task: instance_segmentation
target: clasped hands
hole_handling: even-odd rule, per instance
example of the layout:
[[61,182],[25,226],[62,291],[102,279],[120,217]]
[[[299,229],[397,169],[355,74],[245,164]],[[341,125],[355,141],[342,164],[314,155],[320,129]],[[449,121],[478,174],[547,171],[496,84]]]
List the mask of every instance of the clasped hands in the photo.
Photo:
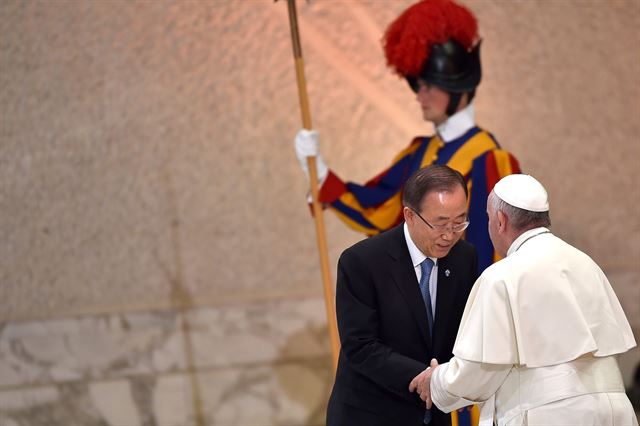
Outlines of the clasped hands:
[[430,383],[431,377],[435,368],[439,365],[435,358],[431,360],[429,367],[419,374],[410,382],[409,387],[409,391],[412,392],[417,391],[420,397],[426,404],[426,408],[429,409],[432,407],[432,402],[430,388]]

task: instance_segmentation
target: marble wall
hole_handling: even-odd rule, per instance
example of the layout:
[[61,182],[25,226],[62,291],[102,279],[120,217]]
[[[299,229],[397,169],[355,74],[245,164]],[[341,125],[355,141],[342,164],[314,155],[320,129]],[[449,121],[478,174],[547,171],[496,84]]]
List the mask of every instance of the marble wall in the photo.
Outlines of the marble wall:
[[87,426],[129,426],[270,425],[323,425],[326,398],[332,383],[332,373],[322,300],[306,300],[154,312],[104,314],[71,318],[7,323],[0,332],[0,426],[42,425]]
[[[142,1],[100,0],[5,0],[0,3],[0,361],[0,426],[321,425],[333,376],[313,224],[306,205],[307,184],[294,156],[292,140],[300,121],[285,1],[262,0]],[[640,337],[640,188],[635,170],[640,169],[640,2],[636,0],[568,0],[546,1],[465,0],[478,17],[483,43],[484,78],[475,101],[478,121],[519,158],[523,169],[539,178],[550,191],[554,232],[590,254],[607,272],[636,333]],[[378,173],[415,135],[431,133],[405,83],[386,70],[379,41],[386,24],[410,4],[410,0],[319,0],[297,3],[314,128],[320,130],[323,156],[345,178],[360,182]],[[362,238],[329,214],[325,215],[332,273],[341,250]],[[637,350],[620,359],[627,383],[639,356]]]

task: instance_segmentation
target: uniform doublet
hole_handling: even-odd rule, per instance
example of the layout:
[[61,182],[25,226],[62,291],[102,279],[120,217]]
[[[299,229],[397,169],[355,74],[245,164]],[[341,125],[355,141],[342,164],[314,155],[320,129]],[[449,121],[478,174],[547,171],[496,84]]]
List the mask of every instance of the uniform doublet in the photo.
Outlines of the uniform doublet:
[[498,143],[490,133],[474,125],[462,135],[446,143],[437,136],[415,138],[410,145],[396,156],[389,168],[364,185],[345,183],[330,170],[328,175],[320,190],[319,200],[333,210],[339,218],[352,228],[368,235],[375,235],[394,226],[402,221],[402,204],[401,200],[404,184],[411,174],[421,168],[434,164],[446,165],[460,172],[465,178],[469,191],[469,213],[470,225],[467,229],[465,239],[474,244],[478,250],[480,272],[495,261],[495,256],[487,229],[486,199],[496,182],[506,175],[521,172],[517,160],[508,152],[501,149]]

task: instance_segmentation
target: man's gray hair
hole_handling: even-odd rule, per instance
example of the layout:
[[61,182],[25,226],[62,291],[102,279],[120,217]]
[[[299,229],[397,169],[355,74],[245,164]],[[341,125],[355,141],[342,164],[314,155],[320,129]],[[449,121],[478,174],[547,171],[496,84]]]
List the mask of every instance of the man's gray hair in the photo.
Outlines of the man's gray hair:
[[520,231],[541,227],[545,227],[549,228],[551,225],[549,211],[541,212],[534,212],[516,207],[509,204],[497,196],[493,190],[488,197],[488,203],[494,212],[501,211],[506,215],[514,228]]

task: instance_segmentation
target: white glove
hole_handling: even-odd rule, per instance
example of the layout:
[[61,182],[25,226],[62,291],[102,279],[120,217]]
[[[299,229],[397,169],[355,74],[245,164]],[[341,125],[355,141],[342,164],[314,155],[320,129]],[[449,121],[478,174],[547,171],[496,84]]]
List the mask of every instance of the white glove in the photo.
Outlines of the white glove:
[[294,143],[297,157],[300,164],[308,180],[309,180],[309,173],[307,161],[307,157],[315,156],[319,184],[322,183],[328,174],[328,168],[323,159],[319,151],[319,143],[318,132],[314,130],[301,129],[296,135]]

